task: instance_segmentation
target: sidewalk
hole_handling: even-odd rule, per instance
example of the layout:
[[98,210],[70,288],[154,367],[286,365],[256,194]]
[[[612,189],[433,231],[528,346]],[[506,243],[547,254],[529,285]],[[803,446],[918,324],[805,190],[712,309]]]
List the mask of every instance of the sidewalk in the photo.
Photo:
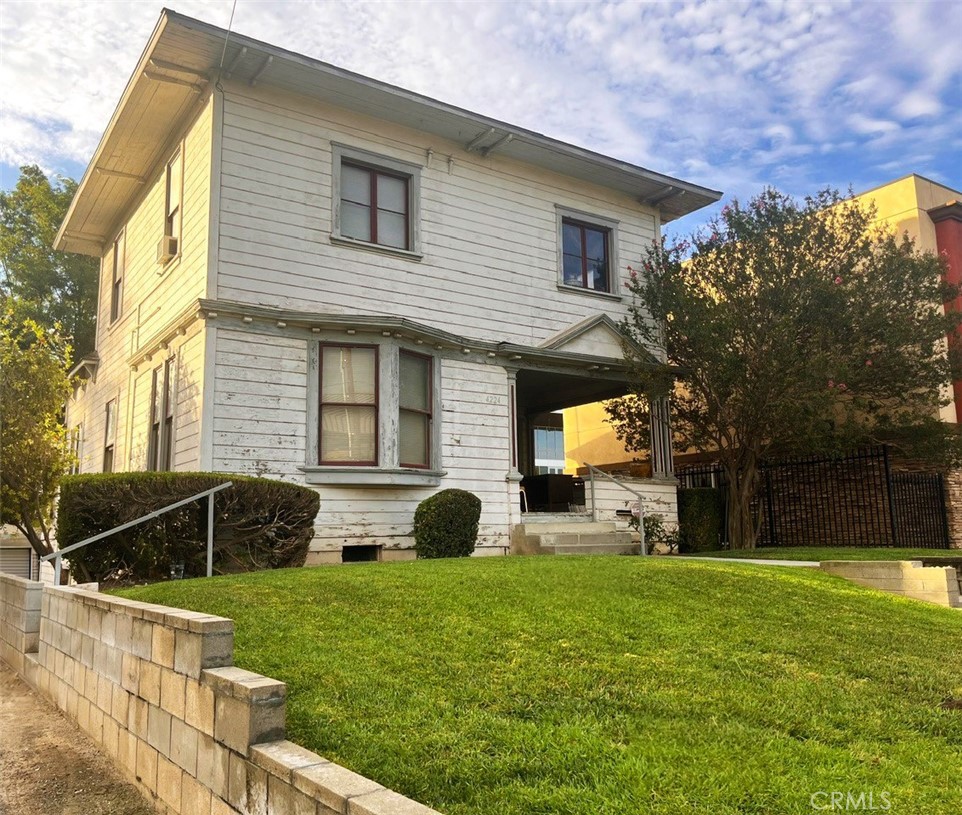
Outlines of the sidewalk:
[[0,663],[0,815],[154,815],[154,811],[136,788],[125,781],[113,764],[78,727],[21,681],[7,666]]

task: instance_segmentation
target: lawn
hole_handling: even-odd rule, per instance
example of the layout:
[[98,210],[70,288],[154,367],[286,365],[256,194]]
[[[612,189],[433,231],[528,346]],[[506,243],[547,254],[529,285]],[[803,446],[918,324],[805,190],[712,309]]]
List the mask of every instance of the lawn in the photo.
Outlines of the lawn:
[[773,547],[750,550],[732,550],[698,553],[698,557],[737,558],[751,558],[785,560],[817,561],[832,560],[860,561],[867,560],[910,560],[923,558],[962,557],[962,550],[898,548],[842,547]]
[[289,683],[289,738],[449,815],[677,815],[681,813],[812,813],[812,794],[835,791],[887,795],[893,813],[937,815],[962,812],[962,711],[940,708],[946,697],[962,698],[962,613],[877,593],[819,572],[677,559],[532,557],[425,561],[294,570],[168,583],[123,592],[126,596],[229,616],[236,620],[236,664]]

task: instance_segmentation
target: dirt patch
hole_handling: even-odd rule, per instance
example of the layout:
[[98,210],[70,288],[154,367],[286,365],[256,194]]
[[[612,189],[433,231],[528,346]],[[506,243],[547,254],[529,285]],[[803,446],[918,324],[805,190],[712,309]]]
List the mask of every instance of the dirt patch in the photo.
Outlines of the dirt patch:
[[124,780],[115,766],[94,744],[91,739],[57,709],[37,695],[8,668],[0,663],[0,815],[154,815],[154,811],[136,788]]

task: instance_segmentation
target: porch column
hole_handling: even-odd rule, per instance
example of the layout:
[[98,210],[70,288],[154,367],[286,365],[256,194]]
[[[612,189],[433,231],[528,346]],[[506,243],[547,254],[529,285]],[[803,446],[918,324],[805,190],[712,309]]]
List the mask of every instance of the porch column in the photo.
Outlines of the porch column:
[[518,368],[506,368],[508,392],[509,424],[508,428],[509,436],[509,464],[506,476],[507,481],[516,483],[521,481],[522,476],[519,469],[519,458],[520,454],[518,442],[518,429],[519,423],[517,397],[517,378]]
[[673,460],[671,443],[672,439],[670,422],[669,401],[667,396],[649,392],[648,397],[650,408],[651,461],[653,477],[666,479],[674,476]]

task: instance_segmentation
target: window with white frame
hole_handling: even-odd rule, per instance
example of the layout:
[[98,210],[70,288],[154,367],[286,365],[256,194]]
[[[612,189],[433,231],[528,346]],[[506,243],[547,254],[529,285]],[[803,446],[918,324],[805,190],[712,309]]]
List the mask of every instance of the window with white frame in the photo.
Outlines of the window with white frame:
[[116,432],[117,416],[117,400],[114,399],[107,402],[105,408],[105,426],[103,460],[103,465],[102,469],[104,473],[114,472],[115,458]]
[[122,231],[113,244],[112,251],[112,267],[110,297],[110,322],[113,323],[121,317],[123,312],[123,284],[126,262],[125,232]]
[[172,454],[173,428],[176,398],[175,385],[175,357],[169,357],[164,363],[153,370],[151,386],[151,406],[147,469],[158,471],[170,471],[172,464]]
[[350,242],[367,247],[412,254],[419,253],[419,200],[420,166],[341,145],[334,145],[334,183],[333,200],[334,224],[332,240]]
[[181,250],[182,215],[183,177],[183,150],[179,147],[176,153],[167,164],[165,174],[165,218],[164,235],[175,242],[174,254],[179,254]]

